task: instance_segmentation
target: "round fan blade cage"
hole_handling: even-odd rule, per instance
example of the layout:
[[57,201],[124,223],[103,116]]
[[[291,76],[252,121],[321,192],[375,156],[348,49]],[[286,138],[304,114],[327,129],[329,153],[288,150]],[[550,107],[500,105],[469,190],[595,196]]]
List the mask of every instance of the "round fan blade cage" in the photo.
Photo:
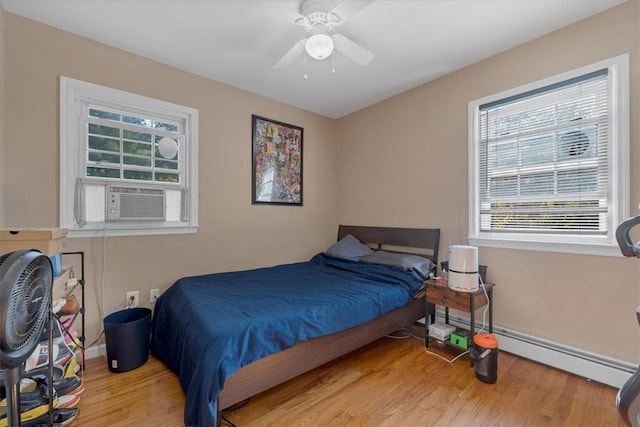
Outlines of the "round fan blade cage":
[[13,254],[13,252],[11,252],[0,256],[0,265],[2,265],[9,256]]
[[38,344],[48,316],[53,282],[53,270],[50,258],[34,250],[25,250],[11,253],[0,258],[0,362],[5,366],[19,366],[28,358]]

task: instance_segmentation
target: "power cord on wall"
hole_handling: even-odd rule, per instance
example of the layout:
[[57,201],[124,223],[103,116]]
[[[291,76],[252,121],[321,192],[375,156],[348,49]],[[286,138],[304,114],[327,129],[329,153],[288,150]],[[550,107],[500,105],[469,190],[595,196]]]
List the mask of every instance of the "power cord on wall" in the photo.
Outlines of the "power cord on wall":
[[[100,319],[104,319],[104,302],[105,298],[104,291],[104,286],[106,267],[106,248],[107,226],[106,221],[103,228],[102,239],[102,268],[100,280],[98,284],[99,288],[100,296],[100,300],[98,305],[100,313]],[[101,339],[104,334],[104,328],[96,339],[91,343],[90,347],[100,342]],[[106,352],[101,349],[98,345],[98,350],[101,356],[107,357]]]
[[104,335],[104,329],[103,329],[95,340],[86,347],[89,348],[98,343],[103,335]]
[[482,287],[487,303],[486,303],[483,311],[482,322],[482,326],[478,332],[476,333],[482,333],[484,330],[486,326],[486,316],[489,306],[489,302],[490,302],[488,294],[483,280],[480,274],[478,274],[480,285]]

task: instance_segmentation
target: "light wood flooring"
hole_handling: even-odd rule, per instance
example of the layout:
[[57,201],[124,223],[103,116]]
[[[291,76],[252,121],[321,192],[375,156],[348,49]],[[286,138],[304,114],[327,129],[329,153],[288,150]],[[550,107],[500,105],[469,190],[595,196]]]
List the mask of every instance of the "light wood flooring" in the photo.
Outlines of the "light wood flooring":
[[[462,358],[451,364],[425,352],[422,342],[412,338],[401,340],[384,338],[349,355],[254,397],[244,407],[222,413],[239,427],[289,426],[403,426],[624,426],[615,408],[616,389],[502,352],[499,357],[498,382],[492,386],[477,380],[467,358]],[[151,357],[145,365],[126,373],[109,373],[105,357],[88,360],[84,377],[86,391],[81,395],[80,412],[74,426],[183,426],[183,410],[185,399],[176,376],[155,358]]]

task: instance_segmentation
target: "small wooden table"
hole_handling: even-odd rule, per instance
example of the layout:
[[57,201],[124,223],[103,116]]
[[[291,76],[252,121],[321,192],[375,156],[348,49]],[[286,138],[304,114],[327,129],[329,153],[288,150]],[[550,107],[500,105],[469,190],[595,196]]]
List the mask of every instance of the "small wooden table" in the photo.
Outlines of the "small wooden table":
[[[471,292],[458,291],[449,287],[446,281],[427,280],[425,283],[425,296],[427,303],[425,306],[425,347],[429,346],[429,324],[435,322],[435,307],[432,311],[430,303],[437,305],[445,306],[445,323],[449,324],[449,309],[452,308],[464,312],[470,313],[470,345],[472,345],[473,336],[475,335],[475,311],[488,303],[489,325],[489,332],[493,333],[493,283],[485,283],[486,296],[481,284],[478,290]],[[427,319],[431,316],[431,322]],[[490,299],[487,302],[487,295]]]

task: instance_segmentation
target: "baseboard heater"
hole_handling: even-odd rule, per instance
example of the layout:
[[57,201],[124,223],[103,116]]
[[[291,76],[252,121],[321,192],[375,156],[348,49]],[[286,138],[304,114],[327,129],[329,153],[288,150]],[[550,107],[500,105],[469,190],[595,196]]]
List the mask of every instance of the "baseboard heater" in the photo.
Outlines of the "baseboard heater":
[[[614,358],[523,333],[494,325],[493,331],[498,338],[500,350],[572,373],[619,389],[631,376],[639,365],[619,359]],[[470,324],[468,318],[450,313],[450,324],[468,329]],[[444,311],[436,310],[436,316],[439,321],[444,321]],[[476,328],[483,323],[476,321]]]

